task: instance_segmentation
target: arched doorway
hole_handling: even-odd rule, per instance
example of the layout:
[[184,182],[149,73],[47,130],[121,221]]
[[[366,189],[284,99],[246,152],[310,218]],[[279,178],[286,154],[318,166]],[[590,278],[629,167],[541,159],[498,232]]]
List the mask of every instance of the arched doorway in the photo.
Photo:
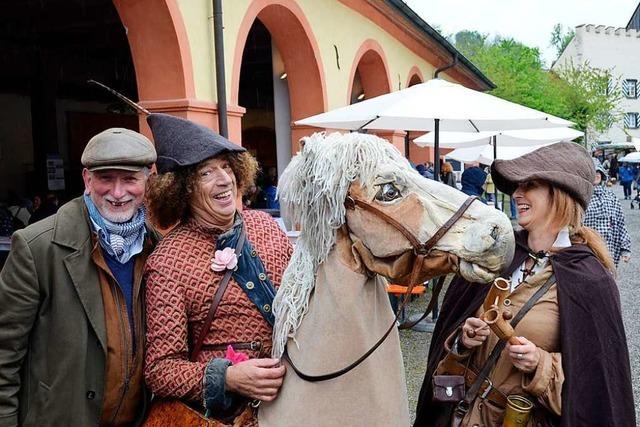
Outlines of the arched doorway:
[[[386,57],[382,48],[377,41],[368,38],[360,47],[356,53],[352,65],[347,102],[350,104],[391,92],[392,87]],[[405,148],[404,135],[405,133],[401,130],[376,131],[375,133],[379,136],[386,139],[404,153]]]
[[374,40],[369,39],[364,42],[357,52],[353,62],[350,81],[348,99],[349,103],[378,96],[387,93],[391,92],[391,82],[385,55],[380,45]]
[[[298,151],[298,140],[303,136],[312,133],[314,129],[292,125],[293,121],[326,111],[326,89],[318,47],[306,18],[297,3],[291,0],[270,1],[258,0],[251,3],[240,26],[232,71],[230,100],[232,105],[247,108],[242,121],[243,144],[256,145],[246,140],[250,136],[263,142],[255,148],[260,161],[265,162],[275,148],[278,174],[280,174],[294,153]],[[263,137],[256,136],[260,130]],[[269,133],[275,141],[269,140]]]
[[409,77],[407,81],[406,87],[410,87],[424,82],[424,79],[422,74],[420,70],[417,66],[413,66],[410,71],[409,73]]
[[88,79],[99,80],[135,99],[138,97],[135,73],[125,29],[111,0],[90,0],[81,8],[76,1],[54,0],[28,3],[23,0],[4,1],[0,18],[0,106],[0,203],[14,196],[26,201],[36,195],[55,191],[61,201],[82,194],[82,186],[80,156],[89,138],[104,129],[117,126],[138,130],[138,117],[134,112],[102,90],[87,84]]
[[[162,112],[186,118],[217,130],[217,109],[215,104],[195,99],[195,90],[189,42],[181,13],[176,0],[112,0],[125,29],[136,73],[138,98],[143,106],[154,112]],[[144,117],[140,116],[140,131],[151,137]],[[229,114],[237,114],[235,110],[231,109]]]

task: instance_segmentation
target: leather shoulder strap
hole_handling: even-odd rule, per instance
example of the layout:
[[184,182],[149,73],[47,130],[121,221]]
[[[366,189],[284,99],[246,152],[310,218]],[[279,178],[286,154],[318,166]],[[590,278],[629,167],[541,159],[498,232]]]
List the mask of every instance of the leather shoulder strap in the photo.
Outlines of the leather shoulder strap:
[[[457,412],[466,413],[475,399],[482,385],[497,361],[502,351],[506,345],[506,341],[501,340],[496,344],[489,357],[480,371],[475,381],[468,390],[463,400],[458,405],[455,410]],[[511,327],[515,327],[520,321],[535,304],[549,289],[556,281],[554,273],[552,274],[542,287],[541,286],[525,304],[511,321]]]
[[[195,362],[201,351],[204,340],[209,330],[215,314],[230,281],[233,271],[232,269],[227,269],[219,284],[213,299],[207,316],[190,356],[190,361]],[[235,250],[236,254],[240,255],[246,239],[246,232],[244,224],[242,224],[242,228]]]

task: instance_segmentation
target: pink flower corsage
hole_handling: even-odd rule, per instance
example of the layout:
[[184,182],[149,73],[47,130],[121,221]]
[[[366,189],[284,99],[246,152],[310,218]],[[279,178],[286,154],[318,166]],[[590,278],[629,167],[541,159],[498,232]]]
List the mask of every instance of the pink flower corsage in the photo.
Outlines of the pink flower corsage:
[[223,271],[227,269],[232,269],[236,267],[237,263],[237,257],[233,248],[228,247],[221,250],[216,250],[214,258],[212,258],[211,269],[214,271],[219,272]]
[[250,358],[244,353],[240,352],[236,352],[231,345],[228,345],[226,352],[225,358],[231,361],[231,363],[235,365],[236,364],[247,360]]

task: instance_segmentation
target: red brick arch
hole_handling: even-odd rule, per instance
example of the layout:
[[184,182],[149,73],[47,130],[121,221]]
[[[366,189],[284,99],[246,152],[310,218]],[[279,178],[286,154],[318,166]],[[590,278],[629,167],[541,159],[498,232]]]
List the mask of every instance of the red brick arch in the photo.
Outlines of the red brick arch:
[[347,96],[347,104],[349,104],[352,98],[353,83],[357,71],[359,74],[366,99],[381,95],[391,91],[391,81],[386,57],[382,48],[378,42],[372,39],[367,39],[362,44],[355,55],[351,70]]
[[[254,0],[250,5],[242,21],[237,36],[232,69],[230,101],[236,107],[238,103],[242,57],[247,37],[253,23],[257,18],[265,25],[282,56],[285,66],[290,97],[291,118],[292,122],[327,110],[326,86],[320,51],[311,27],[299,5],[294,0]],[[313,132],[312,128],[292,126],[292,147],[294,152],[298,150],[297,142],[300,138]]]
[[407,81],[405,87],[409,87],[414,85],[417,84],[422,83],[425,81],[422,73],[418,67],[417,66],[413,66],[409,72],[408,75]]
[[[196,100],[190,48],[182,16],[176,0],[112,0],[125,28],[135,69],[139,100],[144,106],[153,111],[163,111],[197,121],[211,127],[216,127],[216,107],[213,103]],[[144,117],[140,117],[140,128],[142,132],[149,134]]]

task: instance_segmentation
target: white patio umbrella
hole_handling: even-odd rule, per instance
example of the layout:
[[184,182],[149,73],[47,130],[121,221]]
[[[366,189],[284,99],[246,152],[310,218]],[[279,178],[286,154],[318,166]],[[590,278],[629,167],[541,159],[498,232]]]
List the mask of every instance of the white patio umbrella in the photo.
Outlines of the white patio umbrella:
[[[510,159],[518,157],[543,146],[562,141],[570,141],[584,134],[579,131],[567,127],[547,128],[501,131],[488,131],[477,134],[457,132],[440,132],[440,146],[444,148],[455,148],[454,152],[449,153],[446,157],[465,162],[472,162],[476,161],[486,164],[490,164],[496,159]],[[415,144],[424,147],[434,145],[435,136],[431,132],[413,140]],[[497,201],[497,189],[495,195]]]
[[624,162],[631,163],[640,163],[640,152],[632,152],[621,158],[617,161],[624,163]]
[[[469,147],[485,146],[492,143],[492,137],[496,136],[496,147],[509,147],[539,145],[546,142],[550,143],[562,141],[569,141],[584,135],[581,131],[566,127],[557,127],[555,128],[549,128],[518,130],[498,131],[488,131],[476,133],[462,132],[440,132],[439,139],[439,144],[440,148],[451,148],[455,149]],[[435,136],[433,132],[421,136],[412,140],[415,144],[421,147],[433,147]]]
[[[450,158],[464,163],[477,162],[489,165],[494,161],[494,151],[492,145],[484,144],[485,145],[457,148],[445,155],[445,158]],[[498,146],[495,159],[501,159],[508,160],[522,156],[546,145],[552,144],[554,142],[548,142],[537,145],[519,146]]]
[[[365,129],[419,131],[435,131],[435,153],[439,157],[439,141],[438,136],[440,131],[476,132],[493,130],[567,127],[573,123],[560,118],[440,79],[434,79],[424,83],[347,106],[297,121],[296,125],[305,125],[333,129],[361,130]],[[439,163],[435,162],[437,178],[439,171]]]

